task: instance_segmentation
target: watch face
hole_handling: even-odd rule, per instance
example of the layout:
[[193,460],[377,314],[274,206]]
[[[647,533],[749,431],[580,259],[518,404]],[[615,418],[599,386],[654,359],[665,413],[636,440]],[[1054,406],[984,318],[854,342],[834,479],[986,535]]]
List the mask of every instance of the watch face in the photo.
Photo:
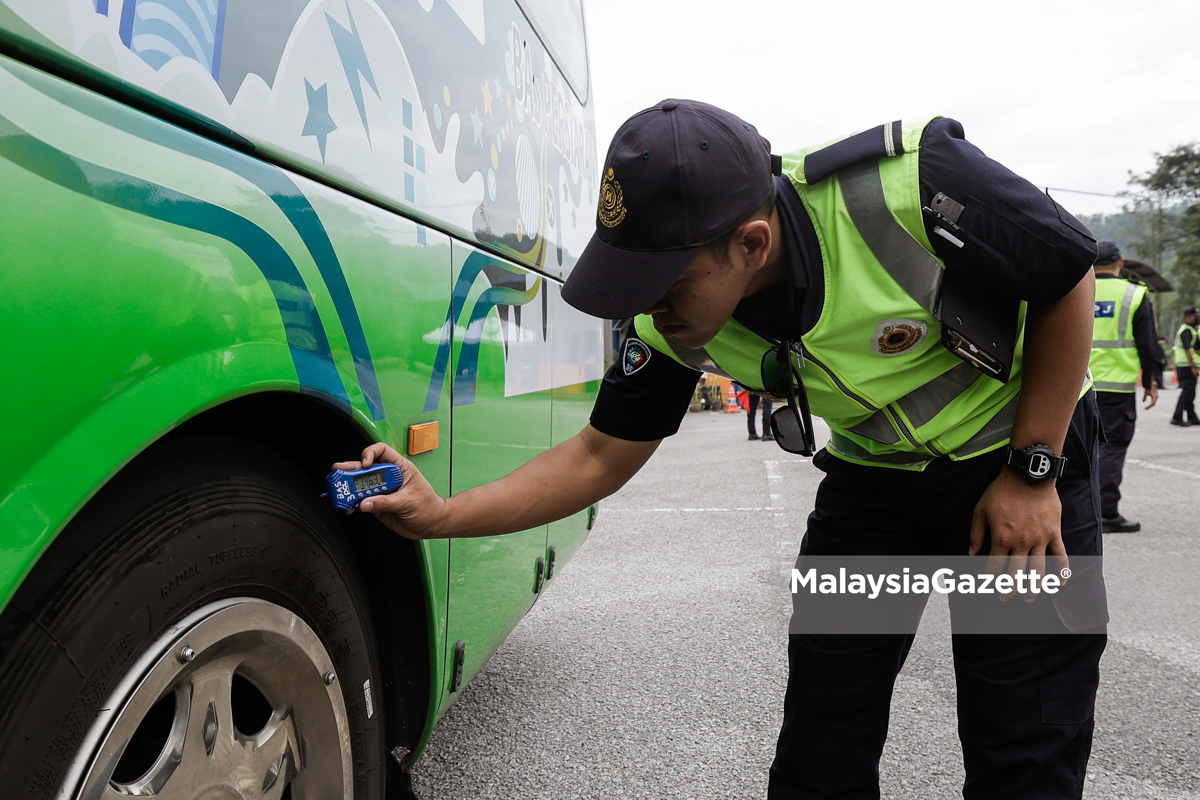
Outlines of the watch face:
[[1052,468],[1052,463],[1049,457],[1041,452],[1031,454],[1027,471],[1030,477],[1035,479],[1039,479],[1043,478],[1049,474]]

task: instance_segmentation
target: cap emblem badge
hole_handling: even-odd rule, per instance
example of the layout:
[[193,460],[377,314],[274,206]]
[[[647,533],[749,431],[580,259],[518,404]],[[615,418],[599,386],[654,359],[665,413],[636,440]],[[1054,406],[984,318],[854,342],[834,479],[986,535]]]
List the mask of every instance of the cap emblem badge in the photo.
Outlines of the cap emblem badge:
[[623,358],[623,371],[628,376],[633,374],[645,366],[650,359],[652,351],[646,344],[635,338],[631,337],[626,340]]
[[622,222],[626,214],[626,209],[623,203],[623,194],[619,183],[615,178],[613,169],[609,168],[602,184],[598,212],[599,219],[606,227],[613,228]]
[[923,341],[928,331],[927,323],[912,319],[887,319],[877,324],[872,340],[872,351],[877,355],[885,357],[893,357],[901,354],[915,347]]

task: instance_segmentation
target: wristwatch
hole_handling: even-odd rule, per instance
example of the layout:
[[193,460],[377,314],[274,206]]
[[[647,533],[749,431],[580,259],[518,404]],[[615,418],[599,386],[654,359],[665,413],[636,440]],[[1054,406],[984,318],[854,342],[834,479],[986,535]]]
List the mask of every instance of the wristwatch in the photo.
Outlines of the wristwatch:
[[1066,457],[1056,455],[1050,447],[1039,443],[1024,449],[1016,449],[1009,445],[1007,449],[1006,465],[1016,470],[1029,481],[1035,483],[1056,479],[1062,475],[1067,462]]

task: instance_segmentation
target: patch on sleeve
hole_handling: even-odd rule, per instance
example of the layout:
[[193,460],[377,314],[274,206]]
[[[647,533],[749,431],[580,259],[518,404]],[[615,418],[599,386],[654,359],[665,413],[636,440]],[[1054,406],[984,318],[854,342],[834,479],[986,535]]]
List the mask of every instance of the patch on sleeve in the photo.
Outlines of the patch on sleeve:
[[637,372],[649,362],[652,351],[650,347],[637,338],[630,337],[626,339],[622,361],[623,371],[628,376]]

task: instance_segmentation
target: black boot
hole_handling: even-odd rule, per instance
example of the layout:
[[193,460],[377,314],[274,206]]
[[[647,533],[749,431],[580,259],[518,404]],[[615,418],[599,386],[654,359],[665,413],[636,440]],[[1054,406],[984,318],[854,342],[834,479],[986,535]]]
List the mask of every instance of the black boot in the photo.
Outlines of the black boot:
[[1116,516],[1110,517],[1102,517],[1102,532],[1107,533],[1130,533],[1140,531],[1141,527],[1140,522],[1126,519],[1123,515],[1117,514]]

